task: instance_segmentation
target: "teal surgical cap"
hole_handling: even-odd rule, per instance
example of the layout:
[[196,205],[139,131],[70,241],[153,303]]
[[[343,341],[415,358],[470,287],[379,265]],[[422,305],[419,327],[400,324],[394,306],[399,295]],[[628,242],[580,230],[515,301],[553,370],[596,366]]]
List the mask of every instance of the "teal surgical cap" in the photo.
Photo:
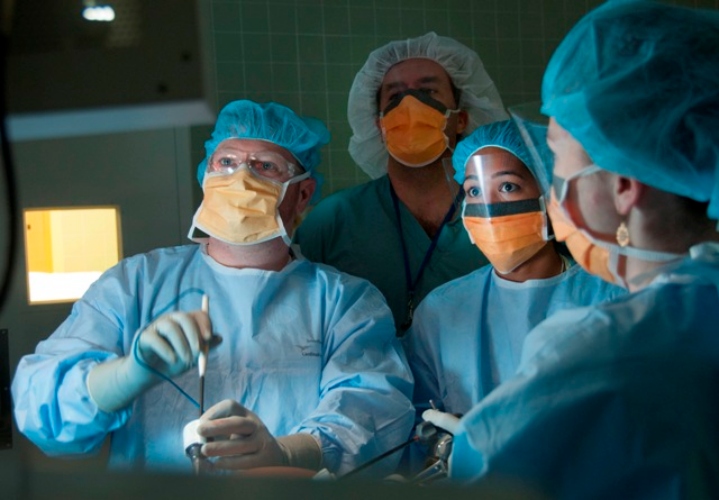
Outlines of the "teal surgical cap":
[[537,167],[515,123],[511,120],[504,120],[484,125],[479,127],[471,134],[458,143],[452,156],[452,160],[455,171],[454,179],[460,184],[464,183],[466,165],[470,157],[482,149],[488,147],[495,147],[503,149],[511,153],[524,163],[537,180],[542,193],[548,193],[551,185],[551,174],[548,170],[549,163],[546,168],[541,166]]
[[719,220],[719,12],[666,5],[645,0],[611,0],[581,19],[561,43],[549,62],[542,84],[542,112],[551,117],[580,142],[595,164],[608,171],[634,178],[655,188],[703,202],[709,202],[708,217]]
[[315,170],[320,162],[320,148],[330,141],[330,133],[321,121],[311,117],[301,117],[289,108],[277,103],[258,103],[247,100],[239,100],[227,104],[221,111],[218,117],[210,140],[205,142],[206,157],[198,166],[197,177],[201,185],[206,171],[207,161],[221,142],[227,139],[251,139],[268,141],[289,151],[306,171],[310,171],[313,178],[321,182],[321,177]]

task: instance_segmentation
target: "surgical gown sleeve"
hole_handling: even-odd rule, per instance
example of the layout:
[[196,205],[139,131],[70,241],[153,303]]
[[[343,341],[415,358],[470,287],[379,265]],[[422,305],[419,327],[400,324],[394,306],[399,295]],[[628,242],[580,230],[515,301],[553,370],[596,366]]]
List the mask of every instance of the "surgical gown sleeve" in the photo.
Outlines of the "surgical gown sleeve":
[[653,287],[596,307],[560,312],[537,326],[527,338],[518,374],[495,390],[464,417],[455,439],[451,462],[452,479],[465,482],[490,478],[524,482],[552,498],[696,498],[696,482],[718,486],[719,406],[715,393],[719,376],[719,343],[716,329],[719,307],[716,287],[669,285]]
[[[324,466],[340,474],[346,473],[408,439],[412,427],[414,411],[411,402],[413,380],[404,354],[396,337],[391,314],[384,299],[377,289],[367,282],[338,272],[341,277],[341,284],[328,300],[336,301],[334,305],[326,304],[328,327],[323,348],[324,365],[319,386],[319,405],[294,431],[309,432],[319,439],[322,449]],[[377,474],[387,474],[393,471],[399,459],[399,454],[382,461],[373,471]]]
[[125,319],[137,317],[124,275],[124,267],[122,262],[105,273],[73,307],[69,316],[48,339],[39,343],[34,354],[27,355],[20,360],[12,385],[15,418],[18,429],[49,456],[92,453],[100,448],[107,434],[124,425],[130,414],[130,408],[109,414],[101,411],[90,397],[86,385],[87,374],[96,364],[124,355],[132,336],[138,327],[137,322]]

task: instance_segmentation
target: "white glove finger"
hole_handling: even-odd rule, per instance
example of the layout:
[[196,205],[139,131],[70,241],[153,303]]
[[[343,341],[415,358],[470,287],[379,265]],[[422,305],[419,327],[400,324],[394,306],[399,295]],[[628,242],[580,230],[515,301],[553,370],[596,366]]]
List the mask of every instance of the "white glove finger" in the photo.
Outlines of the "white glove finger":
[[226,399],[219,402],[208,409],[205,412],[201,417],[201,420],[206,421],[219,419],[234,416],[245,417],[250,414],[255,415],[237,402],[231,399]]
[[219,438],[226,435],[230,439],[235,437],[244,439],[256,434],[263,424],[257,419],[234,416],[232,417],[224,418],[202,422],[198,428],[198,433],[205,438],[213,438],[216,442],[221,442]]
[[172,349],[175,359],[174,363],[167,362],[172,366],[173,372],[191,367],[194,361],[193,352],[188,338],[180,322],[178,322],[176,317],[172,317],[165,321],[158,322],[156,327],[158,335],[166,341]]
[[[203,333],[199,324],[196,318],[206,313],[199,312],[193,313],[178,312],[173,314],[169,317],[183,337],[177,339],[177,343],[178,353],[180,353],[179,348],[184,349],[181,356],[184,361],[189,361],[191,365],[197,358],[199,354],[201,345],[204,343]],[[212,333],[207,329],[209,326],[209,322],[204,325],[207,333]]]
[[193,320],[196,326],[198,332],[200,332],[198,339],[205,342],[211,342],[213,336],[212,333],[212,326],[210,318],[208,313],[204,311],[198,310],[187,313],[189,317]]
[[176,356],[174,350],[165,337],[160,334],[155,323],[153,323],[142,332],[138,340],[138,348],[141,359],[149,365],[158,368],[162,364],[169,366],[173,365],[176,361]]
[[216,439],[205,444],[202,451],[206,456],[215,457],[226,457],[251,454],[261,451],[264,447],[264,442],[269,435],[265,436],[268,433],[260,432],[255,432],[248,434],[232,434],[229,439],[221,440]]
[[431,422],[432,424],[453,434],[455,433],[459,425],[459,418],[449,413],[438,411],[440,410],[428,409],[423,412],[422,415],[423,420]]

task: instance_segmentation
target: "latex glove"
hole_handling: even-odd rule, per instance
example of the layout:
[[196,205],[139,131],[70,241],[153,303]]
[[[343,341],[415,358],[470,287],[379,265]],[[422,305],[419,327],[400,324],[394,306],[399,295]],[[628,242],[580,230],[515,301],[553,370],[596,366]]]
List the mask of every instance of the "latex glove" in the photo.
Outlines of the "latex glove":
[[201,422],[197,429],[197,433],[211,441],[203,444],[202,453],[208,457],[216,457],[214,463],[216,469],[237,470],[269,466],[292,466],[318,470],[321,460],[321,449],[316,440],[309,434],[298,434],[277,438],[273,437],[259,417],[255,414],[235,401],[227,399],[208,409],[200,418]]
[[150,324],[139,336],[136,340],[138,353],[145,363],[164,375],[171,378],[185,372],[194,366],[204,343],[212,343],[212,336],[211,325],[208,314],[203,311],[175,312],[163,315]]
[[456,416],[452,414],[433,409],[428,409],[423,412],[422,415],[423,420],[428,421],[437,427],[443,429],[454,435],[458,427],[460,419]]
[[[144,329],[134,340],[132,349],[137,348],[137,353],[143,362],[167,377],[174,377],[188,370],[195,364],[200,352],[201,346],[208,341],[212,347],[222,341],[219,336],[212,337],[209,315],[205,312],[199,310],[190,312],[172,312],[159,317]],[[90,395],[100,409],[110,412],[124,408],[140,395],[161,379],[136,360],[134,354],[131,352],[124,357],[97,365],[88,373],[87,384]]]

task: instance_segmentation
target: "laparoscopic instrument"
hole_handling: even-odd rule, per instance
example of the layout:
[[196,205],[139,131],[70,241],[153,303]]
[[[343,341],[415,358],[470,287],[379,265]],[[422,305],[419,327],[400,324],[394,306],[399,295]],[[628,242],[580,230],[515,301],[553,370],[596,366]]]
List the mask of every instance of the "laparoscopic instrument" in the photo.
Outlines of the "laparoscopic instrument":
[[[201,449],[206,440],[197,433],[197,428],[200,422],[199,418],[188,423],[183,430],[183,441],[186,454],[191,460],[194,473],[198,476],[209,471],[212,467],[210,461],[202,454]],[[207,364],[209,345],[209,341],[205,341],[201,340],[202,344],[198,358],[199,392],[199,416],[201,417],[204,412],[204,400],[205,378]],[[201,310],[209,315],[209,298],[206,294],[202,296]]]
[[[205,376],[207,366],[207,362],[209,346],[209,342],[206,341],[202,343],[198,359],[198,372],[200,385],[199,388],[199,404],[200,402],[199,413],[200,417],[204,412],[204,398]],[[203,294],[202,299],[201,310],[209,315],[209,297]]]
[[[448,462],[452,447],[453,435],[428,421],[423,421],[417,425],[413,436],[405,442],[391,449],[343,475],[338,479],[344,479],[358,473],[394,453],[416,442],[426,447],[429,451],[430,464],[418,474],[407,482],[418,484],[426,484],[446,477],[448,472]],[[436,410],[434,402],[430,401],[431,407]]]

